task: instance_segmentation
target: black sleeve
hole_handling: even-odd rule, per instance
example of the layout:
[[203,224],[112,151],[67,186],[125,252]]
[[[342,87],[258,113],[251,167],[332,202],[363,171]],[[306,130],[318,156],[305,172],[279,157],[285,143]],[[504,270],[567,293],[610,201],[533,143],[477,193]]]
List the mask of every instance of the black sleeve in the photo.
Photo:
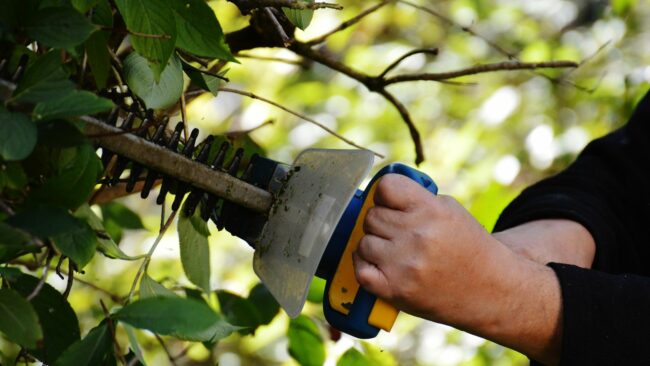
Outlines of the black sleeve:
[[541,181],[526,189],[502,213],[495,227],[495,233],[532,220],[548,218],[566,218],[580,223],[591,233],[596,243],[596,255],[592,271],[559,264],[550,264],[560,281],[563,301],[563,339],[562,364],[617,364],[625,361],[637,363],[650,361],[647,344],[650,331],[650,92],[639,104],[630,121],[622,128],[589,144],[572,165],[557,175]]

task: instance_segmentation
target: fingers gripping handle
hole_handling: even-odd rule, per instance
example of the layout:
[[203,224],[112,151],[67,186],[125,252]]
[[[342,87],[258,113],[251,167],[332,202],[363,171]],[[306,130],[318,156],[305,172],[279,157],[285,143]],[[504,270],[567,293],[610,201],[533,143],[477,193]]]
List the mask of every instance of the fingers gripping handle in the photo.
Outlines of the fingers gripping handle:
[[[328,246],[338,246],[343,247],[341,256],[335,271],[332,276],[328,278],[323,305],[326,318],[333,326],[342,331],[359,338],[371,338],[377,335],[380,328],[390,332],[399,311],[384,301],[361,288],[355,277],[352,256],[364,234],[363,229],[363,223],[368,210],[374,206],[374,196],[379,178],[386,174],[398,174],[403,175],[413,180],[434,194],[437,194],[437,187],[431,178],[419,171],[402,164],[392,164],[385,167],[375,175],[364,192],[360,192],[349,205],[349,210],[356,210],[357,215],[345,215],[344,219],[356,221],[348,235],[335,235]],[[339,226],[350,226],[350,223],[341,222]]]

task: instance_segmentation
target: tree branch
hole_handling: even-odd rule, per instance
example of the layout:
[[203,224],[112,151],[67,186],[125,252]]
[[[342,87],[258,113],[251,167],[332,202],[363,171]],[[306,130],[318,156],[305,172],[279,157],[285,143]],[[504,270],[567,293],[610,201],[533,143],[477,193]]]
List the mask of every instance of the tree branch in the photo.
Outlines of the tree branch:
[[237,0],[235,1],[231,0],[240,10],[243,14],[247,14],[256,9],[268,7],[281,7],[300,10],[307,10],[326,9],[324,8],[339,10],[344,9],[341,5],[332,3],[320,2],[310,2],[299,0]]
[[408,52],[403,55],[397,59],[386,68],[379,76],[381,78],[385,77],[385,75],[397,66],[404,60],[409,57],[413,55],[422,53],[431,55],[436,56],[439,51],[437,48],[420,48]]
[[470,75],[474,75],[483,73],[499,71],[516,70],[532,70],[546,68],[573,68],[578,67],[577,62],[560,60],[560,61],[537,62],[535,63],[512,61],[479,65],[463,69],[439,73],[430,73],[408,74],[400,75],[388,78],[383,81],[385,85],[389,85],[403,82],[418,81],[442,81]]

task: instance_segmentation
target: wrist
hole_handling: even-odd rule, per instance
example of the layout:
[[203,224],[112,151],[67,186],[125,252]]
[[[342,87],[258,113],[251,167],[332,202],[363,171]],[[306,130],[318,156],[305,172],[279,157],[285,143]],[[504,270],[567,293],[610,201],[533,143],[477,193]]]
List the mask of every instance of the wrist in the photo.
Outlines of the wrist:
[[561,325],[561,295],[558,281],[552,269],[518,255],[499,242],[495,240],[485,245],[487,253],[483,254],[482,273],[472,296],[462,301],[468,307],[459,312],[464,316],[456,317],[451,325],[514,349],[546,364],[556,364],[560,353]]

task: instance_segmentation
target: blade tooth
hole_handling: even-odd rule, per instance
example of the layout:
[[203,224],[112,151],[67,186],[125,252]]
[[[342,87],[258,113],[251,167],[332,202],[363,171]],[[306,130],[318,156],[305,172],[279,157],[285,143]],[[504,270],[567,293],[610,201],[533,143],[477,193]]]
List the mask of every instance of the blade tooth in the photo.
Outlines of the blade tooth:
[[[203,195],[203,191],[193,187],[190,193],[186,200],[184,207],[184,213],[187,217],[193,215]],[[212,144],[214,140],[214,136],[210,135],[205,139],[202,147],[196,159],[197,162],[205,164],[207,161],[208,157]]]
[[138,179],[144,170],[144,167],[140,164],[133,164],[133,166],[131,169],[130,176],[127,183],[126,188],[125,187],[126,192],[131,193],[134,189]]
[[[184,128],[184,124],[180,121],[176,126],[171,138],[167,146],[168,149],[177,152],[180,139],[180,135]],[[166,195],[169,191],[173,182],[173,179],[164,175],[163,176],[163,180],[159,194],[156,200],[156,204],[162,204],[164,201]]]
[[224,141],[221,145],[218,152],[213,161],[211,165],[211,168],[215,170],[223,168],[222,167],[222,166],[225,156],[227,150],[229,149],[230,145],[227,141]]
[[109,125],[114,126],[116,126],[117,120],[117,119],[119,115],[120,108],[118,107],[114,107],[110,112],[105,122],[106,123]]
[[129,163],[129,161],[126,157],[118,156],[117,161],[113,170],[112,177],[110,181],[109,180],[109,185],[116,185],[119,181],[119,179]]
[[243,156],[243,148],[238,148],[235,153],[229,165],[228,172],[229,175],[235,176],[240,164],[241,160]]

